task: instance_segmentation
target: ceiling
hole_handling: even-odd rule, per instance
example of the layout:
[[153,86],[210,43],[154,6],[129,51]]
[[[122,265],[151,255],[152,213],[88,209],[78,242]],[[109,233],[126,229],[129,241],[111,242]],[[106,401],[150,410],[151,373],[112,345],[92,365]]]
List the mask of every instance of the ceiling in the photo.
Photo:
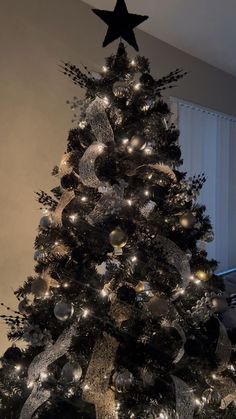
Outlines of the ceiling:
[[[149,15],[149,19],[140,26],[142,30],[210,64],[236,76],[236,0],[130,0],[125,1],[130,12],[145,15]],[[83,0],[87,3],[97,8],[113,10],[115,4],[115,0]]]

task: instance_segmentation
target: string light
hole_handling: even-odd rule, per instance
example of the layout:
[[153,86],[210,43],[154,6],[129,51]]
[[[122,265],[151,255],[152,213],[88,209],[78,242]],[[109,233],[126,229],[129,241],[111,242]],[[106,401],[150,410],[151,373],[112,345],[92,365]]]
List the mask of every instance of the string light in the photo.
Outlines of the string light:
[[139,91],[141,87],[141,83],[136,83],[134,86],[134,90],[138,91],[138,89]]
[[69,286],[69,282],[68,284],[67,282],[63,284],[63,286],[64,288],[68,288]]
[[200,399],[197,398],[196,397],[194,401],[197,406],[201,406],[201,402]]
[[88,309],[84,309],[83,311],[83,315],[82,315],[85,319],[89,314],[89,310]]
[[104,65],[102,68],[103,73],[107,73],[108,71],[108,67]]
[[145,196],[149,196],[149,191],[147,190],[145,190],[144,193]]
[[100,292],[102,297],[106,297],[108,294],[106,290],[104,289],[102,289],[101,292]]
[[135,66],[136,64],[135,60],[133,59],[132,59],[130,64],[132,65],[130,66]]
[[132,206],[132,201],[133,200],[129,199],[128,198],[127,203],[129,206]]
[[152,149],[151,147],[145,147],[143,151],[146,155],[151,155],[153,150]]
[[79,126],[79,128],[84,129],[85,128],[87,123],[85,122],[87,121],[80,121]]
[[136,262],[137,260],[137,256],[132,256],[131,259],[132,262]]
[[104,105],[109,105],[110,103],[110,102],[107,96],[106,95],[103,99],[103,102],[106,104]]
[[86,202],[88,198],[86,196],[82,196],[81,199],[82,202]]
[[20,371],[22,368],[22,366],[18,364],[18,365],[15,366],[15,370],[18,371]]
[[73,214],[69,215],[69,217],[70,221],[75,222],[78,218],[78,214]]
[[129,141],[129,139],[128,138],[124,138],[122,141],[122,142],[124,145],[128,143]]

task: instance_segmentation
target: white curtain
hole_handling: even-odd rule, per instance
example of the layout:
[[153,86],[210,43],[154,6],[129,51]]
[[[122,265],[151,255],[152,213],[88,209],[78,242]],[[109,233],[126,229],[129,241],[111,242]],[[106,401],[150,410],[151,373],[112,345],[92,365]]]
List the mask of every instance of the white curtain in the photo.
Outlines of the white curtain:
[[207,179],[199,198],[199,202],[207,206],[206,212],[210,217],[215,235],[214,241],[207,246],[209,257],[213,257],[220,262],[219,270],[236,267],[236,166],[235,162],[236,158],[236,118],[215,112],[187,102],[175,98],[171,98],[171,104],[174,122],[177,123],[180,130],[180,137],[179,141],[181,146],[184,161],[182,169],[188,172],[189,176],[205,172]]

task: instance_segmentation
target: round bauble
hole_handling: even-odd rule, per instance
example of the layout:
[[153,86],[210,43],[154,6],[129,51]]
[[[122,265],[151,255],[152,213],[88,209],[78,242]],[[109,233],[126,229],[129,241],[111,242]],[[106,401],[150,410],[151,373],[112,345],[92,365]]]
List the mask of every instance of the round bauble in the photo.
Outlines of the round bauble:
[[113,84],[113,92],[115,97],[120,98],[126,98],[128,96],[129,92],[129,86],[126,81],[119,80]]
[[79,381],[81,379],[82,373],[82,369],[79,363],[73,363],[67,362],[63,367],[61,373],[61,377],[62,381],[66,384],[73,382]]
[[196,278],[200,280],[205,282],[209,280],[211,278],[212,274],[212,273],[211,269],[200,269],[195,272],[195,274]]
[[11,347],[6,350],[3,356],[4,360],[7,360],[5,361],[16,363],[20,361],[22,357],[22,353],[20,349],[14,344]]
[[214,312],[218,313],[222,313],[229,309],[228,301],[227,301],[226,297],[222,296],[214,296],[211,301]]
[[136,293],[135,289],[127,285],[123,285],[117,289],[117,299],[121,301],[130,304],[134,303],[136,298]]
[[173,145],[168,148],[168,157],[169,159],[177,161],[178,160],[181,158],[181,151],[179,147],[174,145]]
[[29,301],[27,299],[23,299],[23,300],[19,302],[18,309],[18,310],[21,314],[25,315],[29,314],[30,310],[30,308]]
[[125,246],[128,240],[128,236],[127,235],[120,227],[117,227],[110,233],[109,238],[110,244],[115,248],[121,249],[122,248]]
[[146,86],[151,87],[153,86],[155,81],[154,80],[152,76],[148,73],[145,73],[141,75],[140,80],[141,84]]
[[72,316],[74,312],[74,308],[72,304],[71,303],[61,302],[56,303],[56,304],[54,308],[54,314],[57,319],[61,321],[65,321],[72,317]]
[[172,362],[176,359],[183,344],[183,340],[178,331],[175,327],[170,326],[162,327],[160,331],[154,335],[152,337],[150,341],[150,346],[158,355],[160,365],[167,365]]
[[169,311],[169,306],[168,302],[165,298],[157,296],[155,296],[151,298],[147,304],[147,308],[152,317],[155,318],[163,317],[167,316],[167,315]]
[[33,293],[35,297],[38,298],[44,297],[47,292],[48,292],[49,288],[49,284],[48,280],[39,277],[39,278],[34,279],[31,284],[31,289],[32,295]]
[[180,223],[182,227],[186,229],[190,229],[193,228],[196,222],[197,221],[195,216],[190,212],[188,212],[184,214],[180,217]]
[[48,216],[43,216],[40,220],[40,221],[39,225],[41,229],[45,230],[49,229],[52,225],[53,221],[51,215],[46,215]]
[[36,250],[34,254],[34,259],[36,262],[43,263],[47,260],[47,256],[46,252],[45,252],[42,250]]
[[217,391],[212,388],[209,388],[205,390],[204,391],[202,394],[202,401],[207,404],[218,405],[221,403],[221,396]]
[[121,369],[123,370],[118,371],[113,374],[112,381],[113,385],[115,388],[117,392],[121,393],[129,391],[132,386],[134,382],[134,377],[132,373],[126,369]]
[[146,146],[146,142],[145,138],[141,135],[134,135],[133,137],[132,135],[129,145],[130,146],[132,150],[137,151],[143,151]]
[[79,183],[77,176],[73,173],[65,175],[61,178],[61,185],[63,189],[72,190],[77,188]]
[[149,189],[149,196],[152,200],[153,201],[159,206],[163,204],[167,193],[167,188],[159,185],[154,185],[156,186],[151,186]]

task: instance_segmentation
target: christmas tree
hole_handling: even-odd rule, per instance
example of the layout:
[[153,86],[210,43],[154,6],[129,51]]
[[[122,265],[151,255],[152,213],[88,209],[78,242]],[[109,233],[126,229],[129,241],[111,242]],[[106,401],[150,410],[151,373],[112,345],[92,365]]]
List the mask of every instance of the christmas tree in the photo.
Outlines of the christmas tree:
[[[29,278],[15,293],[20,305],[16,312],[1,304],[9,311],[1,316],[9,327],[9,338],[13,343],[2,357],[0,373],[0,417],[4,419],[56,418],[123,419],[131,418],[152,419],[231,418],[235,417],[236,383],[232,342],[234,333],[225,329],[221,316],[231,303],[231,298],[225,294],[222,279],[215,275],[216,261],[208,259],[202,244],[213,239],[212,227],[203,207],[196,202],[205,180],[204,174],[188,179],[186,173],[181,172],[181,152],[178,143],[179,132],[171,122],[171,111],[161,96],[164,90],[173,86],[185,74],[180,68],[157,80],[151,74],[148,60],[141,55],[129,60],[124,44],[120,42],[116,54],[108,57],[100,75],[94,75],[86,67],[82,70],[69,63],[63,64],[63,71],[74,83],[85,90],[83,101],[75,98],[69,104],[74,110],[76,127],[69,132],[67,149],[58,167],[53,168],[53,175],[60,179],[60,185],[48,194],[42,191],[36,194],[44,212],[35,242],[35,275]],[[94,10],[109,26],[104,46],[120,36],[138,50],[133,28],[148,17],[129,14],[123,0],[118,0],[114,12]],[[22,340],[28,344],[24,350],[15,344]]]

